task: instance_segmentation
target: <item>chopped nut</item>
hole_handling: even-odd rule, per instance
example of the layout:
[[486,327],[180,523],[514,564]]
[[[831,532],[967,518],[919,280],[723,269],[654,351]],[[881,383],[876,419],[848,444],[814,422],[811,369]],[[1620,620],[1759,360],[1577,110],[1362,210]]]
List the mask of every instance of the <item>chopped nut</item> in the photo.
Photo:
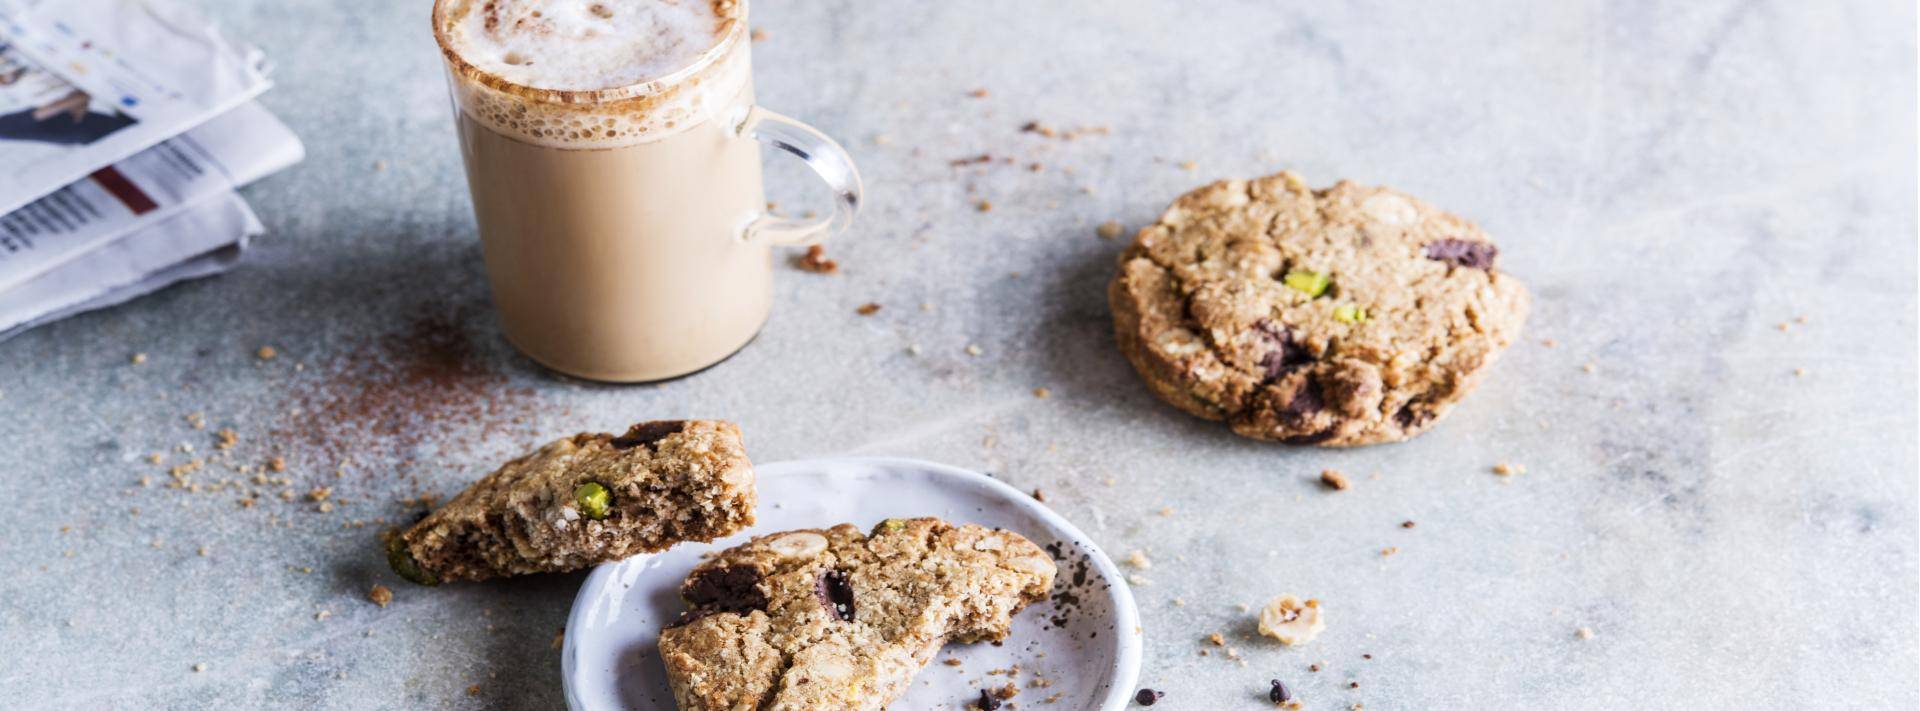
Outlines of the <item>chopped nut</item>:
[[1099,225],[1096,229],[1096,234],[1103,239],[1113,239],[1118,237],[1124,232],[1124,228],[1120,222],[1111,220]]
[[216,432],[216,448],[219,450],[229,450],[238,443],[238,436],[236,432],[229,428],[224,428]]
[[881,304],[870,302],[860,306],[856,309],[856,313],[863,316],[871,315],[881,310]]
[[271,346],[260,346],[256,352],[256,356],[262,360],[271,360],[277,357],[277,350]]
[[1492,469],[1493,473],[1502,476],[1512,476],[1525,473],[1525,468],[1522,466],[1504,462],[1495,465]]
[[1281,595],[1270,601],[1260,612],[1258,620],[1258,629],[1260,633],[1278,640],[1285,645],[1292,646],[1310,642],[1326,627],[1318,600],[1310,599],[1303,602],[1293,595]]
[[1381,550],[1381,556],[1391,556],[1399,552],[1399,548],[1395,546],[1390,546]]
[[1332,469],[1325,469],[1320,474],[1320,481],[1325,485],[1337,491],[1343,491],[1349,489],[1351,485],[1347,477],[1339,471]]
[[1045,387],[1038,387],[1033,389],[1033,395],[1037,398],[1045,399],[1051,396],[1051,390]]
[[1406,520],[1401,525],[1402,528],[1411,529],[1416,526],[1415,522],[1411,520]]
[[836,261],[825,257],[824,246],[814,245],[808,248],[804,255],[794,257],[793,262],[796,267],[804,271],[819,274],[831,274],[837,272],[838,266]]
[[984,98],[988,97],[990,93],[988,89],[983,87],[979,87],[969,91],[967,95],[972,98]]
[[266,464],[267,469],[274,472],[282,472],[286,470],[287,466],[286,461],[284,457],[276,456],[269,459]]
[[376,584],[368,591],[368,599],[380,607],[385,608],[390,604],[393,599],[393,594],[391,590],[384,585]]
[[764,41],[769,38],[769,33],[764,29],[756,27],[752,29],[749,36],[751,41],[756,42]]
[[1134,550],[1129,555],[1126,560],[1129,565],[1142,570],[1150,569],[1152,566],[1151,562],[1142,550]]
[[981,199],[976,204],[976,209],[980,212],[988,212],[993,209],[993,205],[990,200]]

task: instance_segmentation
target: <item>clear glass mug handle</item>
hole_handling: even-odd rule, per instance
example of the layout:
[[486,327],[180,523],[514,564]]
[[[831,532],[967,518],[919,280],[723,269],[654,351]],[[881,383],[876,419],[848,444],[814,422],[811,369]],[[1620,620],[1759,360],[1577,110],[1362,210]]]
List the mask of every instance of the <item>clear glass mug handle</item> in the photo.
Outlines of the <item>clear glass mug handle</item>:
[[863,198],[862,181],[849,154],[831,138],[796,120],[754,105],[747,111],[735,128],[738,135],[758,140],[799,158],[820,177],[834,193],[834,207],[830,215],[811,218],[792,218],[765,214],[755,217],[744,226],[740,236],[743,240],[771,245],[804,246],[817,244],[847,228],[859,211]]

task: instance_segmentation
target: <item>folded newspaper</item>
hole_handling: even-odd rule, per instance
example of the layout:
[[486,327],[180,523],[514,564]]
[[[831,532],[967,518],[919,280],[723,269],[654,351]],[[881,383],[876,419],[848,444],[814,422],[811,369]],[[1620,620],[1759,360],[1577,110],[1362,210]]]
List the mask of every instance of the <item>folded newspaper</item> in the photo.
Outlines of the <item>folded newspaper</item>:
[[218,273],[232,267],[263,227],[234,189],[301,161],[305,152],[296,135],[253,100],[268,87],[267,66],[258,51],[226,39],[202,16],[170,0],[0,0],[0,214],[0,340],[74,313],[114,305],[182,280]]

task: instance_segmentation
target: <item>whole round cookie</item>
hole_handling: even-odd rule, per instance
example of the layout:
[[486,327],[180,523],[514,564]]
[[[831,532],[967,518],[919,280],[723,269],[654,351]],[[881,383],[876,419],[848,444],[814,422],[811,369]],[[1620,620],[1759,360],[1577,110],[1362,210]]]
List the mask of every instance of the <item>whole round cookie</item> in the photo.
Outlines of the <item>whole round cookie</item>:
[[1220,181],[1183,195],[1122,254],[1109,293],[1119,347],[1157,395],[1192,415],[1228,422],[1238,435],[1287,443],[1348,446],[1403,440],[1427,429],[1470,391],[1522,328],[1530,300],[1524,285],[1494,268],[1497,248],[1476,225],[1398,191],[1341,182],[1326,190],[1312,191],[1295,174],[1284,172],[1261,179]]

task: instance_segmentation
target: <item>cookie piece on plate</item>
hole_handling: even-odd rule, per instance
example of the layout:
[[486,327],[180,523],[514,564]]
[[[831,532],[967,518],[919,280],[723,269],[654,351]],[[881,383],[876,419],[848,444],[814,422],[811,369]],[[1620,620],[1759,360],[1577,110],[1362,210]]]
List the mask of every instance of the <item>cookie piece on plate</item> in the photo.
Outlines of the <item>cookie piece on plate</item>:
[[1013,532],[924,518],[884,520],[869,535],[846,523],[827,530],[798,530],[762,536],[697,565],[681,588],[690,610],[660,636],[659,650],[680,709],[706,711],[775,711],[809,709],[879,710],[905,693],[911,679],[949,641],[965,643],[1004,639],[1011,631],[1011,616],[1026,605],[1046,599],[1056,573],[1056,563],[1034,543]]
[[406,579],[426,585],[533,573],[571,571],[645,552],[656,552],[683,541],[708,541],[734,533],[753,523],[754,475],[737,427],[730,422],[692,420],[641,422],[624,434],[584,433],[554,441],[499,468],[406,530],[388,538],[389,564]]
[[1352,446],[1407,439],[1428,429],[1474,388],[1503,350],[1517,338],[1528,312],[1529,295],[1522,283],[1496,269],[1497,247],[1476,225],[1400,192],[1343,181],[1326,190],[1311,190],[1294,174],[1285,172],[1260,179],[1219,181],[1181,197],[1124,252],[1109,292],[1119,348],[1158,396],[1192,415],[1226,422],[1242,436],[1298,444]]

